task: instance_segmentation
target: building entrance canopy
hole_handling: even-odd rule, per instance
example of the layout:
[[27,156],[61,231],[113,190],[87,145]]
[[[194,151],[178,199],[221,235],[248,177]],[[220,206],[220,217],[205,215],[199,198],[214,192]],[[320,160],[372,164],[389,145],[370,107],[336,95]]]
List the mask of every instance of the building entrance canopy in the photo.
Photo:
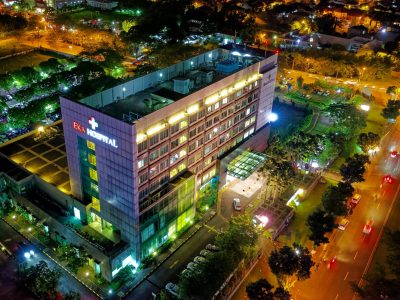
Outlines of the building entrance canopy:
[[228,175],[232,176],[239,179],[244,180],[250,176],[255,171],[262,166],[266,159],[267,158],[265,154],[257,152],[253,152],[246,150],[240,154],[235,158],[228,164]]

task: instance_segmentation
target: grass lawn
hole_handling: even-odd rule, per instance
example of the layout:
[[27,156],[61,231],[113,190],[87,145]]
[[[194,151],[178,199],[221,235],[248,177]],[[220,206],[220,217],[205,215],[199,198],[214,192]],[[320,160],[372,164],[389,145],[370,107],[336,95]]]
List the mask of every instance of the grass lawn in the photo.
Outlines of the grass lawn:
[[330,184],[334,184],[335,182],[326,180],[328,181],[325,183],[318,183],[314,189],[300,204],[295,211],[295,216],[288,228],[279,238],[279,240],[287,245],[290,245],[295,242],[302,245],[306,245],[312,247],[312,242],[310,242],[308,238],[309,230],[306,224],[307,219],[310,214],[319,206],[322,195],[326,189]]
[[[16,41],[18,40],[15,39],[6,39],[2,41],[0,41],[0,57],[6,56],[12,54],[29,50],[32,48],[30,46],[24,45]],[[0,64],[0,66],[3,64],[4,60],[2,60]]]
[[81,19],[90,20],[97,19],[101,19],[104,23],[110,23],[116,21],[120,22],[133,17],[130,15],[117,12],[93,10],[89,9],[85,9],[83,10],[75,11],[59,14],[56,19],[56,21],[64,24],[75,25],[79,24]]
[[0,74],[1,74],[14,71],[26,66],[35,66],[42,62],[47,60],[53,56],[44,55],[36,52],[32,52],[27,54],[23,55],[16,56],[8,59],[2,60],[0,62]]

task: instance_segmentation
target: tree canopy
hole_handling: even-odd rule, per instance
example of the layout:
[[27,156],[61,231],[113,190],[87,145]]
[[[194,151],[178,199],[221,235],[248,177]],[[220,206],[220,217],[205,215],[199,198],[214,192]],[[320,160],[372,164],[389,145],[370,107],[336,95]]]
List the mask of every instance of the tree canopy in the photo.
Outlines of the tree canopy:
[[311,231],[309,238],[313,242],[315,246],[319,246],[322,243],[328,243],[329,239],[324,235],[329,232],[332,232],[335,227],[335,217],[331,214],[328,213],[321,209],[317,209],[308,217],[307,221],[307,225]]
[[341,165],[340,169],[340,173],[343,178],[344,181],[349,183],[360,182],[364,181],[365,180],[363,176],[366,169],[364,164],[370,163],[368,155],[360,154],[356,154],[352,157],[350,157],[346,159],[346,163]]
[[358,138],[358,145],[360,146],[364,153],[368,153],[368,151],[374,149],[379,146],[380,138],[381,137],[377,134],[372,132],[367,132],[369,133],[361,133]]

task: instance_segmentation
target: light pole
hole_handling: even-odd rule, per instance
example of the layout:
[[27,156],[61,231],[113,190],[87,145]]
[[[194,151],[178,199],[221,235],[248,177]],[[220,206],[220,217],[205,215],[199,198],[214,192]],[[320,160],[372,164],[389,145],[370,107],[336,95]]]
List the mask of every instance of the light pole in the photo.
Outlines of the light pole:
[[359,79],[359,83],[361,80],[362,75],[363,77],[364,72],[366,69],[366,67],[363,67],[360,73]]
[[123,99],[125,99],[125,94],[126,88],[124,87],[122,88],[123,94]]
[[274,41],[274,45],[276,48],[277,36],[277,35],[274,35],[273,37]]

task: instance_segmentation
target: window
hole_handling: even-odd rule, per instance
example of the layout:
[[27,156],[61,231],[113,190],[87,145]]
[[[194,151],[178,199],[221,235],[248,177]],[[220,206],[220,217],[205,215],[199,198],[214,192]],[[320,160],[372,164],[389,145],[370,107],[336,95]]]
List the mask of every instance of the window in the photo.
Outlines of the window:
[[204,162],[204,166],[208,166],[211,162],[211,157],[207,157]]
[[175,176],[176,174],[177,176],[178,170],[175,168],[170,171],[170,176],[171,178]]
[[87,141],[87,147],[92,150],[95,151],[95,144],[92,142],[88,140]]
[[160,165],[160,171],[164,170],[164,169],[168,168],[168,159],[167,159],[163,161],[162,161]]
[[98,198],[92,196],[92,208],[93,208],[98,211],[100,212],[100,203],[99,199],[96,199]]
[[158,143],[159,141],[159,135],[155,135],[151,137],[150,140],[149,146],[151,147],[152,146]]
[[169,135],[169,130],[167,129],[163,131],[160,133],[160,140],[162,140],[166,139]]
[[93,192],[98,193],[99,192],[98,185],[92,182],[90,183],[91,189]]
[[226,97],[222,99],[222,103],[223,105],[228,103],[228,98]]
[[204,155],[206,155],[211,151],[211,147],[210,146],[206,146],[204,150]]
[[213,123],[212,119],[210,119],[206,121],[206,128],[207,128],[211,127]]
[[181,164],[180,164],[178,168],[179,172],[180,172],[186,169],[186,165],[183,163]]
[[150,153],[149,157],[150,161],[153,161],[158,158],[159,154],[159,149],[158,149],[154,150],[154,151]]
[[204,130],[204,124],[203,124],[198,127],[197,128],[197,132],[198,134],[203,132]]
[[164,145],[160,148],[160,156],[161,156],[167,153],[169,149],[169,148],[168,144]]
[[236,92],[236,97],[240,97],[242,94],[242,90],[240,90]]
[[205,109],[202,109],[202,110],[198,112],[198,117],[199,119],[205,116]]
[[98,176],[97,171],[91,168],[89,168],[89,174],[91,179],[97,182],[98,180]]
[[195,136],[196,136],[196,129],[194,129],[190,131],[189,134],[189,138],[191,138]]
[[90,153],[88,155],[88,160],[91,165],[96,166],[96,156]]
[[179,145],[179,139],[176,139],[172,141],[171,144],[171,150],[175,148]]
[[182,149],[179,153],[179,157],[181,158],[185,156],[186,156],[187,152],[185,149]]
[[217,103],[214,104],[214,110],[217,110],[218,109],[220,105],[218,101]]
[[182,129],[188,126],[188,124],[187,120],[184,120],[179,123],[179,128]]
[[147,150],[147,141],[144,141],[138,144],[138,151],[139,153],[145,150],[146,148]]
[[189,152],[193,152],[191,151],[195,150],[196,146],[196,142],[195,142],[189,145]]
[[141,184],[146,181],[147,181],[148,177],[148,175],[146,171],[145,173],[143,173],[139,175],[139,184]]
[[212,110],[212,106],[208,106],[210,107],[207,107],[207,111],[209,114]]
[[140,159],[139,161],[138,159],[138,167],[139,169],[143,167],[145,164],[145,160],[144,159]]
[[173,125],[170,127],[171,135],[179,131],[179,123],[178,123],[174,125]]
[[149,171],[150,178],[154,176],[158,173],[158,166],[153,166],[155,167],[151,167]]
[[194,114],[190,116],[189,119],[189,123],[191,124],[197,121],[198,117],[197,118],[197,114]]
[[142,230],[141,234],[141,238],[142,242],[146,241],[148,239],[153,235],[155,231],[154,227],[154,223],[150,224],[149,226]]
[[185,141],[186,143],[187,137],[186,135],[182,135],[181,137],[180,135],[179,142],[180,144],[184,143]]
[[170,158],[170,163],[171,165],[175,163],[179,158],[179,157],[178,153],[173,154]]
[[247,108],[246,111],[246,116],[250,114],[251,112],[250,108]]

